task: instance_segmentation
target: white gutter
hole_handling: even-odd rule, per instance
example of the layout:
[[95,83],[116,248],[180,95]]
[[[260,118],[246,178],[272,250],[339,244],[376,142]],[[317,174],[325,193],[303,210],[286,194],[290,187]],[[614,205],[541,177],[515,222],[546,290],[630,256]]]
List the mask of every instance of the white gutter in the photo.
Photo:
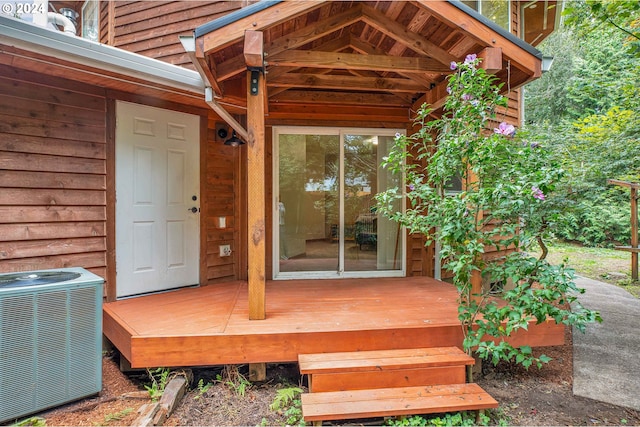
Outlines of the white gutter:
[[78,64],[116,73],[121,75],[135,78],[204,96],[205,86],[199,74],[195,71],[113,47],[70,35],[62,32],[42,27],[17,19],[0,14],[0,51],[2,51],[2,44],[72,62]]

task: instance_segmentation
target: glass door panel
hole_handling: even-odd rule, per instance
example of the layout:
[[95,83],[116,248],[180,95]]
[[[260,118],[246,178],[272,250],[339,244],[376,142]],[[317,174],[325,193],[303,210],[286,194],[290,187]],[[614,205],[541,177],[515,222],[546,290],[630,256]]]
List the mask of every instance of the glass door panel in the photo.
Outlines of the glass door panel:
[[[389,188],[401,185],[401,180],[380,167],[384,156],[388,155],[394,141],[394,131],[386,130],[352,131],[324,128],[276,128],[274,135],[274,178],[275,207],[274,228],[274,269],[276,277],[335,277],[400,276],[404,270],[404,234],[397,225],[376,212],[375,194]],[[399,201],[397,209],[403,209]]]
[[[401,234],[398,225],[377,213],[375,197],[377,193],[390,187],[399,185],[399,181],[396,177],[380,167],[383,157],[387,155],[393,143],[393,136],[353,134],[344,134],[344,183],[345,271],[365,271],[398,270],[402,268],[402,259]],[[397,209],[401,208],[399,203]]]
[[328,271],[337,272],[339,268],[340,231],[339,222],[339,163],[340,154],[339,135],[330,135],[280,134],[278,140],[279,180],[278,184],[279,254],[279,272],[315,271],[319,272]]

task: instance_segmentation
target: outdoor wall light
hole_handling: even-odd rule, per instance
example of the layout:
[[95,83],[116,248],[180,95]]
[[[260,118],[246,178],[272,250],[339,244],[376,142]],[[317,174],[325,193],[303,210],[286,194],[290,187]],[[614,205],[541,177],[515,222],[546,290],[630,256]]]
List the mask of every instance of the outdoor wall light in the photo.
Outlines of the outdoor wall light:
[[245,144],[245,142],[238,138],[236,134],[235,130],[234,130],[231,137],[224,142],[224,145],[236,147]]
[[542,59],[542,67],[541,71],[544,73],[550,71],[554,58],[553,56],[543,56]]

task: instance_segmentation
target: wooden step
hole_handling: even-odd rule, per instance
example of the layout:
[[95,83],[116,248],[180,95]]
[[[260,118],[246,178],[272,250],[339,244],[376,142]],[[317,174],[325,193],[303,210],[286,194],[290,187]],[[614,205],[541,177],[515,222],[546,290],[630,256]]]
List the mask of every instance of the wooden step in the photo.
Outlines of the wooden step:
[[314,392],[337,391],[432,385],[440,385],[464,383],[466,376],[466,365],[474,365],[474,359],[456,347],[439,347],[433,348],[403,349],[334,353],[303,354],[299,355],[300,372],[309,376],[309,391]]
[[498,402],[475,383],[467,384],[440,385],[416,387],[385,388],[381,389],[305,393],[301,396],[303,417],[306,422],[366,418],[390,416],[413,415],[462,411],[467,410],[481,410],[498,407]]

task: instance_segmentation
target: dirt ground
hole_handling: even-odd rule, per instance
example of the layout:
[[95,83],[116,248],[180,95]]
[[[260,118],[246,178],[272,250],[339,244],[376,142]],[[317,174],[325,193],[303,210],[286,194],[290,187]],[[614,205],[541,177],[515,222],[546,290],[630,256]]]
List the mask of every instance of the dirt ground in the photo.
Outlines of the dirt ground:
[[[476,381],[500,402],[500,408],[490,413],[493,423],[526,426],[584,425],[589,426],[616,425],[640,425],[640,413],[629,409],[574,396],[572,392],[572,352],[571,335],[568,331],[565,346],[545,348],[543,352],[555,359],[541,370],[533,369],[528,371],[506,364],[484,367],[483,372],[476,375]],[[175,412],[164,424],[172,426],[290,425],[292,420],[282,411],[272,411],[269,407],[275,400],[278,389],[300,385],[304,387],[295,364],[283,365],[269,365],[267,370],[268,380],[262,383],[246,384],[245,391],[237,381],[234,386],[220,380],[221,368],[193,369],[194,384]],[[104,357],[103,393],[98,397],[88,398],[36,416],[46,419],[46,426],[64,425],[77,426],[116,425],[133,425],[138,415],[136,410],[150,401],[143,384],[148,381],[147,373],[121,374],[117,362],[111,357]],[[214,383],[206,391],[196,385],[201,384]],[[367,424],[381,424],[381,420],[366,420]],[[239,372],[246,375],[247,366],[240,366]],[[358,425],[358,421],[348,423]]]

